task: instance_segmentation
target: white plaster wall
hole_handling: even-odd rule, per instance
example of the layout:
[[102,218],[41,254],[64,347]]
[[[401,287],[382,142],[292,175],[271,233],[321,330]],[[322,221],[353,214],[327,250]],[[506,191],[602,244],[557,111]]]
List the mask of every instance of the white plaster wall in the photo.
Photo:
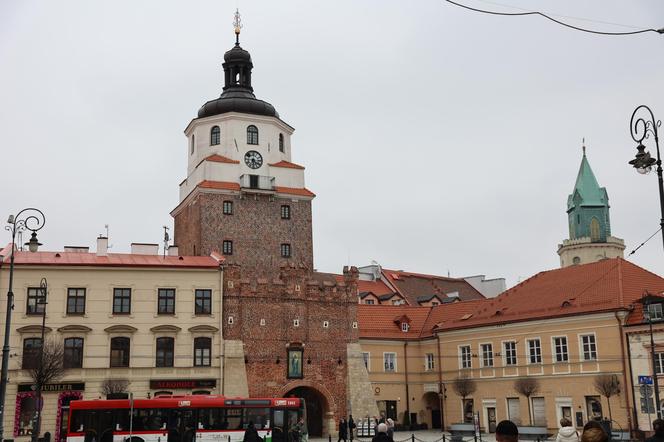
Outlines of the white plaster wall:
[[560,257],[561,267],[565,267],[574,265],[574,257],[580,257],[580,264],[585,264],[599,261],[606,258],[614,258],[618,257],[623,258],[625,245],[623,240],[615,237],[608,237],[606,243],[595,243],[591,242],[590,238],[581,238],[574,240],[565,240],[559,246],[558,253]]
[[[654,413],[649,415],[641,412],[640,401],[641,396],[639,391],[638,376],[643,375],[652,375],[652,364],[650,350],[650,337],[648,333],[642,334],[630,334],[628,340],[630,348],[632,372],[632,384],[634,387],[634,396],[636,404],[636,411],[639,429],[648,431],[652,429],[652,421],[657,418]],[[654,337],[655,345],[658,346],[664,344],[664,334],[655,332]],[[660,386],[660,399],[664,398],[664,392]]]

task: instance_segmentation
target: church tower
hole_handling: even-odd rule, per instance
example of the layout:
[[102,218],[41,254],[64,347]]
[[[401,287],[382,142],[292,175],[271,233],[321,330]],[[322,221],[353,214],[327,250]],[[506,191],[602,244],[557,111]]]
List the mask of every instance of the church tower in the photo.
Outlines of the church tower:
[[568,197],[567,206],[569,233],[569,238],[564,240],[558,247],[558,253],[560,257],[561,267],[589,263],[608,258],[622,257],[625,246],[622,239],[611,236],[608,195],[605,187],[600,187],[587,159],[585,144],[581,163],[573,191]]
[[188,165],[186,179],[180,183],[180,203],[173,211],[175,240],[181,254],[192,255],[207,255],[214,251],[223,253],[227,263],[240,265],[243,269],[259,274],[276,273],[283,264],[313,269],[312,223],[311,202],[315,195],[304,186],[304,167],[291,162],[291,137],[295,129],[282,120],[274,107],[269,103],[256,98],[252,84],[253,63],[249,52],[241,47],[239,39],[241,25],[237,14],[235,26],[236,41],[234,47],[225,53],[223,62],[224,86],[221,96],[204,104],[186,128]]

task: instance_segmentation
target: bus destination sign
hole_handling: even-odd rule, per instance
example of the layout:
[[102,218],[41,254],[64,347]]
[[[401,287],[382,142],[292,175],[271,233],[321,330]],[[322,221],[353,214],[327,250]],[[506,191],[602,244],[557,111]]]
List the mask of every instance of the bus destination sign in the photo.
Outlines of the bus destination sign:
[[182,389],[205,388],[216,388],[216,379],[172,379],[170,380],[150,380],[150,389]]

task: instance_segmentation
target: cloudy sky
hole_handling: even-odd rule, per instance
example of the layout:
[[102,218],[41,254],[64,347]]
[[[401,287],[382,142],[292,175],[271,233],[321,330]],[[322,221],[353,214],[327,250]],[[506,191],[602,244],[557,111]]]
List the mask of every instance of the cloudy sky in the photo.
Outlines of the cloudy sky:
[[[613,234],[625,239],[628,252],[657,230],[660,219],[656,175],[639,176],[626,164],[636,152],[628,130],[631,113],[638,104],[648,104],[664,119],[664,36],[652,33],[623,37],[608,37],[575,32],[537,17],[497,17],[470,12],[441,0],[399,1],[246,1],[8,1],[0,2],[0,207],[7,215],[29,205],[41,208],[49,219],[39,238],[50,251],[69,245],[91,245],[108,223],[114,252],[128,251],[130,242],[161,242],[163,224],[173,225],[169,212],[178,204],[178,185],[185,176],[187,143],[182,131],[204,102],[221,94],[223,53],[233,45],[232,16],[237,5],[243,14],[242,46],[252,52],[256,96],[274,104],[283,119],[294,127],[293,160],[306,166],[307,187],[317,194],[314,204],[315,267],[337,272],[348,263],[360,265],[376,260],[388,268],[461,276],[476,274],[507,278],[508,286],[541,270],[558,267],[557,245],[567,234],[566,199],[573,186],[581,158],[581,139],[585,136],[589,160],[601,185],[608,187]],[[614,31],[664,27],[664,5],[660,0],[502,1],[459,0],[475,7],[512,12],[537,9],[586,28]],[[658,235],[630,259],[656,273],[664,274],[664,252]]]

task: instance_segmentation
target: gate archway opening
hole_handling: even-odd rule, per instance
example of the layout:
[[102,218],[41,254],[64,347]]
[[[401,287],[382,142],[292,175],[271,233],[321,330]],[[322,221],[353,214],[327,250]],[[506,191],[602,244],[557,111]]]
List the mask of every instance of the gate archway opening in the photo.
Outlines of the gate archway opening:
[[329,411],[329,405],[325,397],[317,390],[313,388],[305,386],[299,386],[287,392],[284,396],[287,397],[295,397],[304,398],[306,404],[307,420],[307,426],[309,437],[320,437],[323,435],[324,425],[324,418]]
[[436,429],[441,429],[441,420],[440,397],[438,393],[434,392],[428,392],[423,395],[422,399],[422,403],[423,407],[426,412],[424,417],[424,421],[428,424],[429,428]]

